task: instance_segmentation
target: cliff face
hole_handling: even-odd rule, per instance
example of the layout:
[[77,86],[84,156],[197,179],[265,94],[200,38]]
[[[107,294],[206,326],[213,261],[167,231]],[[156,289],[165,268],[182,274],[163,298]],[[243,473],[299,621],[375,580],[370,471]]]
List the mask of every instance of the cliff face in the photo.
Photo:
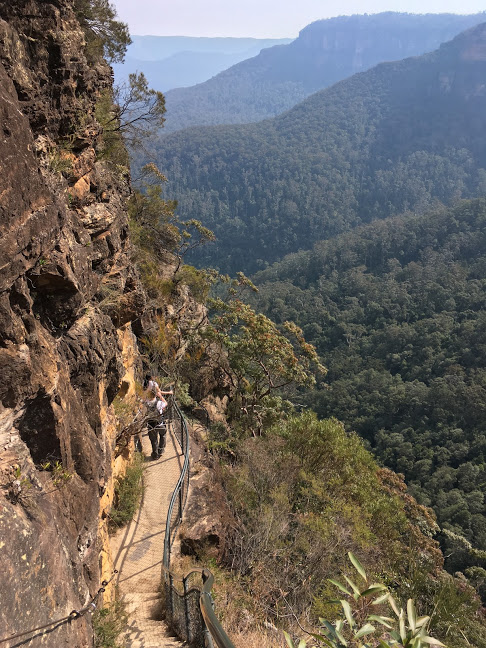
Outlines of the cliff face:
[[375,15],[353,15],[316,21],[303,29],[295,43],[301,50],[312,52],[317,65],[325,67],[331,65],[346,71],[346,74],[336,75],[335,81],[370,68],[381,62],[391,61],[418,55],[435,50],[441,44],[453,39],[457,34],[486,20],[486,14],[465,15],[443,14],[439,15],[429,14],[422,15],[388,12]]
[[[143,311],[143,295],[128,262],[127,220],[123,202],[129,192],[127,174],[98,155],[103,131],[94,116],[97,102],[111,82],[111,69],[103,63],[89,65],[83,54],[84,40],[70,0],[0,0],[0,480],[0,616],[1,638],[54,620],[85,604],[99,587],[100,563],[99,519],[100,503],[111,477],[112,445],[109,410],[124,373],[122,355],[131,341],[130,322]],[[91,631],[87,619],[80,619],[56,629],[55,641],[48,635],[29,645],[91,646]],[[103,309],[107,294],[116,294],[123,308]]]

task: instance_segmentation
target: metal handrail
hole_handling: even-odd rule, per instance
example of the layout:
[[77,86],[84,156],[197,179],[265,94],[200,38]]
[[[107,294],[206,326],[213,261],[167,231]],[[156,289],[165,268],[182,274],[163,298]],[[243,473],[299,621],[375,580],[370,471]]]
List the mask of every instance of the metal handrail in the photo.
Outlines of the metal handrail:
[[179,500],[179,524],[182,519],[182,513],[187,497],[187,491],[183,496],[182,489],[186,476],[189,476],[189,467],[190,445],[189,432],[187,423],[177,403],[174,401],[172,406],[177,414],[180,418],[182,428],[181,433],[181,449],[184,454],[184,461],[179,479],[174,489],[169,505],[166,521],[166,526],[164,542],[163,567],[168,571],[170,567],[170,558],[172,543],[171,537],[173,533],[173,529],[171,529],[171,523],[173,511],[177,500]]
[[[174,575],[170,570],[171,550],[175,535],[175,530],[182,520],[182,513],[187,497],[187,490],[183,493],[184,482],[189,476],[189,464],[190,446],[189,429],[185,417],[175,400],[172,405],[181,423],[181,438],[177,440],[184,455],[184,461],[179,479],[172,494],[167,515],[162,568],[164,582],[167,589],[173,589],[175,581],[182,582],[185,596],[197,589],[193,587],[187,590],[187,584],[191,576],[196,573],[201,574],[203,584],[201,589],[197,588],[199,594],[199,605],[205,628],[206,644],[208,648],[214,648],[214,644],[219,648],[236,648],[221,625],[214,612],[211,591],[214,581],[214,575],[207,569],[197,569],[193,570],[181,578]],[[172,515],[177,502],[179,506],[178,524],[174,528],[172,525]]]
[[203,569],[203,586],[200,597],[200,606],[204,621],[209,632],[217,647],[218,648],[236,648],[228,636],[218,619],[214,611],[211,592],[214,581],[214,576],[208,569]]

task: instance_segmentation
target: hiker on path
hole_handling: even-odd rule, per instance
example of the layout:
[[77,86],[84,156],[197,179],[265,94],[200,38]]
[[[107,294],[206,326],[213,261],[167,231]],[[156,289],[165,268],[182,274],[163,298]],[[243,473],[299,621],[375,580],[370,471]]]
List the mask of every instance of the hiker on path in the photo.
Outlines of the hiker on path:
[[158,384],[150,374],[147,374],[144,381],[145,394],[142,401],[146,406],[148,410],[147,426],[148,434],[152,447],[152,460],[160,457],[165,449],[167,428],[163,416],[164,410],[169,406],[163,395],[173,395],[173,390],[162,391]]

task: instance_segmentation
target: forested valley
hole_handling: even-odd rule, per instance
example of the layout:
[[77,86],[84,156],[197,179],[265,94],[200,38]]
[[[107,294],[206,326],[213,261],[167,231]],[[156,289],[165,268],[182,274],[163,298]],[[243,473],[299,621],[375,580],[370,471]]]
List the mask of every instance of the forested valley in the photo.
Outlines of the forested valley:
[[305,27],[294,41],[287,45],[275,47],[268,46],[259,54],[230,67],[207,81],[191,87],[177,87],[166,93],[167,115],[162,135],[191,126],[256,122],[260,120],[273,117],[291,108],[309,95],[351,75],[368,69],[381,62],[397,60],[431,51],[466,29],[485,21],[486,14],[461,15],[453,14],[430,14],[422,15],[387,12],[379,14],[342,16],[317,21]]
[[223,271],[252,273],[281,258],[284,254],[311,247],[315,241],[333,236],[363,223],[410,210],[423,211],[437,200],[447,204],[459,198],[480,195],[486,190],[486,110],[484,41],[486,25],[481,25],[460,35],[431,54],[380,65],[315,94],[288,112],[271,120],[249,125],[196,128],[174,133],[155,145],[158,164],[169,179],[167,196],[179,200],[179,213],[184,217],[197,217],[216,234],[217,241],[190,258],[199,265],[216,266]]
[[[329,372],[326,383],[301,395],[301,402],[325,417],[335,416],[361,435],[383,464],[404,475],[411,491],[421,503],[433,506],[442,528],[465,537],[476,549],[486,550],[486,509],[484,499],[486,475],[486,437],[484,427],[486,404],[486,199],[480,199],[447,209],[442,207],[420,216],[411,213],[361,227],[348,234],[317,244],[312,251],[295,254],[256,276],[259,291],[254,302],[278,323],[290,319],[302,327],[307,340],[315,345]],[[477,564],[479,554],[467,550],[467,544],[447,534],[441,539],[448,550],[447,564],[454,571]]]
[[194,262],[232,273],[241,270],[252,274],[258,289],[249,302],[282,327],[287,320],[297,323],[329,371],[326,380],[286,396],[299,406],[342,421],[349,433],[357,432],[382,465],[403,474],[412,495],[435,511],[441,531],[439,537],[449,571],[466,573],[486,601],[486,435],[483,427],[486,408],[486,200],[478,197],[486,194],[486,149],[483,136],[486,124],[486,24],[463,33],[431,54],[378,66],[317,93],[280,117],[252,125],[191,129],[168,136],[157,150],[158,162],[170,178],[168,196],[178,198],[181,214],[197,217],[215,231],[217,240],[191,256]]

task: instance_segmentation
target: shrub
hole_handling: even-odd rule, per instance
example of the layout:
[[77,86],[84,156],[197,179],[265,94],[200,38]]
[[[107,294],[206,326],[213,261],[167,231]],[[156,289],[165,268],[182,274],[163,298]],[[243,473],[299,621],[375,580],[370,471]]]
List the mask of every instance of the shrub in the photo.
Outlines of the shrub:
[[410,569],[428,573],[433,569],[434,545],[420,544],[414,533],[414,526],[405,515],[403,498],[388,492],[381,481],[378,467],[356,435],[348,435],[340,423],[332,419],[319,421],[314,413],[306,412],[279,423],[258,438],[233,437],[231,431],[220,429],[211,430],[210,443],[222,460],[230,464],[223,467],[225,486],[238,524],[234,528],[228,550],[228,563],[243,578],[252,573],[252,589],[260,606],[262,621],[269,618],[274,623],[287,618],[290,608],[302,622],[314,625],[321,616],[326,618],[336,613],[336,606],[328,601],[334,596],[328,577],[346,567],[342,557],[345,551],[359,552],[367,564],[386,576],[389,583],[403,582],[401,592],[407,589]]
[[117,640],[122,633],[126,629],[128,618],[123,602],[118,599],[108,605],[96,611],[93,615],[93,627],[95,635],[95,648],[121,648]]
[[[427,629],[431,618],[427,616],[417,617],[413,599],[408,599],[406,612],[399,608],[387,587],[380,583],[370,583],[363,567],[354,555],[349,551],[349,558],[364,585],[361,588],[352,580],[345,575],[346,585],[334,579],[328,579],[346,598],[336,601],[342,608],[341,618],[333,623],[320,618],[321,634],[313,634],[318,646],[326,646],[330,648],[401,648],[426,648],[431,644],[437,647],[445,645],[436,639],[428,636]],[[382,610],[387,604],[396,618],[382,615]],[[286,640],[289,648],[296,648],[290,637],[286,632]],[[307,645],[301,641],[299,645]]]
[[114,505],[110,513],[110,520],[109,527],[112,532],[130,522],[139,505],[143,491],[143,483],[142,478],[144,466],[144,459],[142,454],[136,453],[133,463],[129,466],[123,478],[117,481],[115,488],[115,498]]

